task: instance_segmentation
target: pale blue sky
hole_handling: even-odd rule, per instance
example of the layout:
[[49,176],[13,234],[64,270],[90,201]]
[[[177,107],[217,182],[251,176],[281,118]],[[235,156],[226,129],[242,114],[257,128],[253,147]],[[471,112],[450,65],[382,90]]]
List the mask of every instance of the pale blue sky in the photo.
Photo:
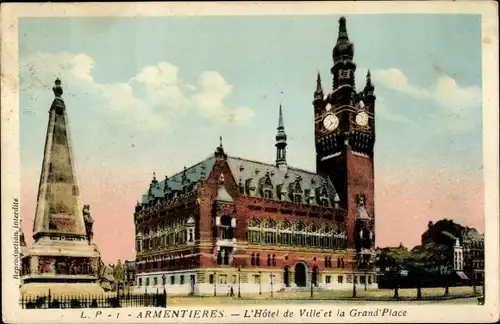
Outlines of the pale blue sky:
[[[287,132],[290,136],[289,157],[292,163],[311,168],[314,162],[312,139],[312,113],[311,102],[317,70],[322,73],[324,88],[331,88],[331,51],[337,36],[337,16],[283,16],[178,18],[171,17],[149,18],[68,18],[22,19],[20,25],[20,59],[36,52],[50,53],[67,52],[73,54],[84,53],[94,60],[93,79],[99,83],[125,83],[142,68],[166,61],[179,67],[179,77],[195,85],[201,71],[216,70],[234,88],[226,104],[247,106],[255,112],[255,117],[245,125],[230,126],[211,123],[191,112],[179,120],[175,131],[138,131],[131,126],[121,126],[101,112],[107,107],[92,107],[92,98],[84,101],[76,89],[65,89],[75,95],[69,102],[74,141],[83,145],[77,155],[96,154],[90,150],[100,143],[107,147],[110,140],[116,141],[116,146],[105,153],[125,159],[135,158],[138,153],[149,155],[178,141],[187,142],[196,155],[191,161],[211,153],[219,134],[223,135],[230,153],[251,156],[241,141],[249,136],[251,148],[266,148],[270,159],[274,158],[273,141],[277,120],[278,105],[283,102]],[[447,75],[455,79],[459,86],[481,86],[480,16],[468,15],[347,15],[349,37],[355,44],[355,58],[359,69],[381,70],[395,68],[403,72],[413,86],[431,88],[440,76]],[[431,130],[438,126],[444,128],[454,120],[430,116],[438,109],[435,102],[412,97],[376,84],[376,95],[381,96],[392,112],[415,121],[412,125],[377,117],[377,158],[380,163],[396,158],[412,160],[415,155],[423,154],[433,158],[459,159],[479,165],[480,161],[481,135],[480,101],[475,106],[467,130],[445,134]],[[44,112],[50,101],[31,103],[26,92],[21,92],[21,106],[33,106],[34,115],[21,114],[21,125],[31,130],[22,134],[23,162],[39,162],[42,148],[34,133],[43,135],[46,120],[38,118],[40,110]],[[85,141],[77,130],[83,128],[96,130],[85,134]],[[210,128],[201,138],[196,130],[200,127]],[[364,85],[364,75],[358,74],[358,89]],[[306,162],[298,158],[304,154],[309,156]],[[107,127],[116,129],[117,135]]]
[[[313,109],[311,104],[317,70],[321,72],[325,91],[331,90],[332,49],[337,38],[339,15],[318,16],[281,16],[114,18],[66,18],[20,19],[19,30],[21,93],[21,161],[24,174],[39,176],[48,111],[53,96],[50,89],[56,76],[62,77],[73,143],[80,180],[95,170],[114,170],[146,187],[154,170],[160,178],[211,155],[222,134],[227,154],[273,163],[275,158],[274,138],[278,119],[278,106],[282,102],[288,143],[288,162],[294,166],[314,171]],[[482,161],[481,96],[481,21],[479,15],[436,15],[346,15],[349,38],[355,45],[355,60],[358,66],[357,90],[364,88],[366,69],[371,68],[378,98],[376,112],[377,134],[375,161],[376,178],[388,177],[393,169],[395,174],[436,172],[460,185],[460,175],[480,170]],[[156,66],[163,61],[178,68],[178,74],[170,77],[183,89],[179,95],[176,89],[165,91],[163,80],[143,78],[140,85],[136,82],[142,69]],[[228,123],[199,113],[215,106],[243,116],[241,122]],[[200,76],[206,71],[212,71],[204,89]],[[129,194],[139,199],[142,191],[135,189]],[[133,200],[124,203],[132,211]],[[473,176],[480,183],[480,173]],[[144,114],[146,122],[138,124]],[[159,91],[166,94],[155,98]]]

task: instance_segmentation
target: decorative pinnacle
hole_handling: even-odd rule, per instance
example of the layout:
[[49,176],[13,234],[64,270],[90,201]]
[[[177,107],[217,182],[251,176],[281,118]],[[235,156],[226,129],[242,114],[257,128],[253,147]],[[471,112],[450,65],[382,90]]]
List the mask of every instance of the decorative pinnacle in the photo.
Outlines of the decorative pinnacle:
[[284,129],[283,115],[282,112],[282,106],[280,103],[279,110],[279,119],[278,130],[283,129]]
[[280,105],[279,108],[279,120],[277,129],[278,131],[276,137],[275,137],[277,142],[275,146],[283,147],[283,149],[286,145],[287,136],[285,132],[282,109],[282,105]]
[[317,77],[317,84],[316,93],[323,93],[322,87],[321,80],[320,72],[318,70]]
[[369,93],[373,93],[374,87],[371,81],[371,73],[369,69],[366,76],[366,79],[365,92]]
[[52,89],[55,96],[55,97],[59,98],[61,97],[63,93],[63,89],[61,85],[61,81],[58,77],[55,81],[55,84]]
[[222,136],[220,136],[220,147],[222,148],[223,147],[222,140]]
[[346,25],[346,18],[342,16],[339,20],[339,29],[338,40],[343,39],[348,40],[348,37]]

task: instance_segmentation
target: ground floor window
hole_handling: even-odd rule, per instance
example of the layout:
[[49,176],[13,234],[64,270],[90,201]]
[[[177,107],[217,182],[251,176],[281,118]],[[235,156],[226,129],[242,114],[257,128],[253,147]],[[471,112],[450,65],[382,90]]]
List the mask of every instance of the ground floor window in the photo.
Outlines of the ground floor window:
[[173,285],[175,284],[175,276],[172,276],[170,277],[171,285]]
[[366,282],[366,276],[362,275],[364,276],[360,276],[360,282],[361,284],[365,284]]
[[331,276],[327,275],[325,278],[325,282],[328,284],[331,283]]
[[352,283],[352,275],[347,275],[347,283]]
[[209,279],[209,283],[212,284],[214,283],[214,274],[210,274]]
[[372,284],[372,276],[368,276],[368,284]]
[[338,278],[338,283],[341,284],[343,283],[343,276],[339,275]]
[[183,285],[184,283],[184,275],[181,275],[180,278],[180,284]]

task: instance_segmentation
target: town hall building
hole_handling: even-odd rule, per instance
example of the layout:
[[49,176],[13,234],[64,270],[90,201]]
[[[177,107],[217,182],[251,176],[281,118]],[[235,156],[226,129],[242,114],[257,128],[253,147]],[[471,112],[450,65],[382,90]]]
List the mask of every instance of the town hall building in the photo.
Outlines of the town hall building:
[[168,293],[225,295],[232,289],[234,293],[259,293],[284,290],[317,289],[351,289],[356,284],[362,287],[375,288],[374,252],[375,240],[374,188],[375,96],[369,71],[363,90],[356,93],[355,78],[354,47],[348,37],[345,17],[340,17],[338,39],[333,49],[333,84],[330,91],[323,91],[319,72],[311,108],[314,113],[315,146],[316,150],[316,172],[294,168],[287,159],[287,139],[282,111],[280,106],[275,146],[276,162],[269,164],[232,156],[224,149],[222,141],[210,157],[161,180],[154,176],[146,192],[136,206],[134,217],[136,233],[136,292],[151,292],[166,289]]

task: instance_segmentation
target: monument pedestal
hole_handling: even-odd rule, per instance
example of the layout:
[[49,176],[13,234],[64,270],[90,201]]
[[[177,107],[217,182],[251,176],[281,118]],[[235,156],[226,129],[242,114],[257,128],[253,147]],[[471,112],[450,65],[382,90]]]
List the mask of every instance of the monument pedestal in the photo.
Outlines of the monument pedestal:
[[55,240],[48,238],[42,238],[30,247],[26,249],[22,260],[23,266],[22,284],[20,290],[22,295],[26,297],[33,296],[46,296],[50,293],[55,299],[59,296],[88,295],[101,295],[104,291],[98,282],[98,270],[100,259],[100,254],[97,248],[94,244],[90,244],[85,240],[76,241],[60,240]]

